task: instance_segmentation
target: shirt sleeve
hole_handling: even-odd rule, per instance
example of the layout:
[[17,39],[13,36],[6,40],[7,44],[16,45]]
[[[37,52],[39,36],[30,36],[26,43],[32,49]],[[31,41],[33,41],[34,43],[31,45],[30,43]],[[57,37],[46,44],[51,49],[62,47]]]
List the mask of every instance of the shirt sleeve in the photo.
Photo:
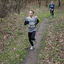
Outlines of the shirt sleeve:
[[24,26],[25,25],[29,24],[29,20],[28,22],[27,17],[24,22]]
[[50,8],[50,4],[49,3],[48,8]]
[[39,22],[39,20],[38,17],[35,25],[37,25]]
[[54,3],[54,7],[55,9],[55,5]]

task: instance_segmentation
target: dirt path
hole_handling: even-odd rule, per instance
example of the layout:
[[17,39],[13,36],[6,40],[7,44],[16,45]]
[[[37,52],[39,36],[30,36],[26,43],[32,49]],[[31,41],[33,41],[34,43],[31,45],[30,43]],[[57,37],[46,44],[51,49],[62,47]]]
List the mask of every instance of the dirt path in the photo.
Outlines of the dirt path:
[[48,24],[47,21],[49,20],[45,18],[43,22],[42,21],[39,27],[38,32],[36,34],[36,39],[37,43],[35,45],[35,49],[31,51],[29,51],[28,55],[25,59],[24,63],[22,64],[37,64],[38,62],[37,63],[38,59],[38,53],[40,45],[40,42],[43,35],[42,34],[45,30]]

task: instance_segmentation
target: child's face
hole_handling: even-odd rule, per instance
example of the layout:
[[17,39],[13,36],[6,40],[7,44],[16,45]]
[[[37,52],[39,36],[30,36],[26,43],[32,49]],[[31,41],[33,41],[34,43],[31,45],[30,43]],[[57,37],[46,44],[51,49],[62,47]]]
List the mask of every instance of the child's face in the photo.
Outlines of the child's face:
[[29,11],[29,15],[31,18],[34,14],[32,11]]
[[51,1],[51,4],[53,4],[53,1]]

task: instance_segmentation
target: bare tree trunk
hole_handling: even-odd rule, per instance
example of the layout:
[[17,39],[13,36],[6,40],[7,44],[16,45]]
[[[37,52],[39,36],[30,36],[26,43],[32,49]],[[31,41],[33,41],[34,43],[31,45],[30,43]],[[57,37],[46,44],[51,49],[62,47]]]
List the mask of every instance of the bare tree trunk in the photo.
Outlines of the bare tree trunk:
[[61,0],[58,0],[58,7],[62,6],[61,5]]
[[41,5],[41,0],[38,0],[38,4],[40,8]]
[[44,0],[46,1],[46,6],[48,6],[48,0]]

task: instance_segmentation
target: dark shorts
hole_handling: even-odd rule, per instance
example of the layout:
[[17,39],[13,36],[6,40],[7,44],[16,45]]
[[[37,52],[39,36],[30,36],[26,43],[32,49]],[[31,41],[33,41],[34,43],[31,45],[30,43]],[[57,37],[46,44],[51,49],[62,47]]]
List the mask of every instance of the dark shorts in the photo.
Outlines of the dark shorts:
[[54,10],[50,10],[51,15],[54,15]]

